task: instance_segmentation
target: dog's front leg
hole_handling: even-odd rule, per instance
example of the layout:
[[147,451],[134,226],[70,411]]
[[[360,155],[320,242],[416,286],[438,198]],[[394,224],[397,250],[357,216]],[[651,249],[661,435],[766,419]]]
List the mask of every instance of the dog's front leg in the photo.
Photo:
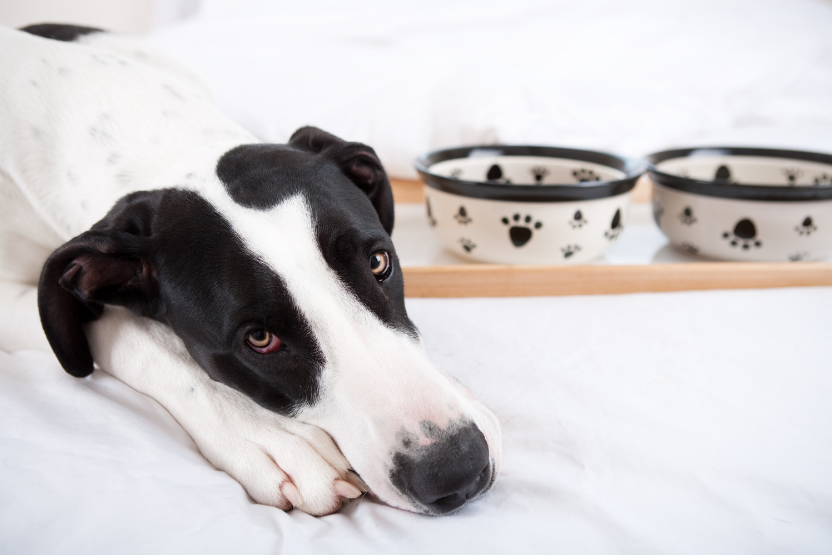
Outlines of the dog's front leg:
[[202,453],[215,466],[238,480],[256,502],[288,510],[293,506],[313,515],[329,514],[341,508],[342,497],[354,498],[361,494],[358,488],[366,489],[330,437],[320,429],[268,411],[235,390],[212,380],[191,358],[180,339],[166,325],[133,315],[124,309],[107,307],[102,317],[87,326],[86,330],[94,359],[99,367],[138,391],[151,397],[164,406],[192,437]]

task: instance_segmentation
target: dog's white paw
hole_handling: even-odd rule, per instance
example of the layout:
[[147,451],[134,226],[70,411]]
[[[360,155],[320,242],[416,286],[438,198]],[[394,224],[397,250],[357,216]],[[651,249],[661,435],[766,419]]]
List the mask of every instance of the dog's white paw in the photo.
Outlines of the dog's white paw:
[[349,464],[327,434],[320,429],[286,419],[257,407],[247,407],[255,413],[237,422],[226,421],[224,426],[206,437],[199,433],[191,432],[204,456],[217,468],[225,471],[239,482],[255,502],[288,510],[293,507],[316,516],[333,513],[341,507],[343,499],[359,497],[368,487],[349,469]]
[[313,515],[329,514],[339,509],[344,498],[357,498],[367,487],[354,472],[329,435],[319,428],[282,416],[263,408],[239,392],[213,380],[190,357],[181,341],[163,324],[134,316],[124,309],[108,307],[103,316],[88,326],[87,333],[96,361],[100,367],[135,389],[152,397],[165,407],[190,435],[202,453],[214,466],[235,478],[256,502],[287,510],[293,507]]

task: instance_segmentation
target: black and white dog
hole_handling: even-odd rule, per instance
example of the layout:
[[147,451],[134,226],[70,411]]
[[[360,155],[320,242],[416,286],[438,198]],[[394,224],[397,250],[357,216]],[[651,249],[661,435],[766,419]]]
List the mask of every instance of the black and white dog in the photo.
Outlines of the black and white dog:
[[0,323],[0,349],[51,348],[68,374],[84,378],[97,366],[161,403],[189,433],[207,459],[239,481],[255,501],[286,509],[294,506],[315,516],[330,513],[368,488],[386,504],[426,514],[447,514],[490,488],[500,466],[500,428],[494,415],[461,386],[430,363],[404,307],[402,275],[391,239],[393,200],[388,179],[372,148],[309,127],[298,130],[286,145],[263,144],[219,112],[202,83],[185,68],[137,41],[88,28],[41,24],[19,31],[0,27],[0,305],[6,314]]

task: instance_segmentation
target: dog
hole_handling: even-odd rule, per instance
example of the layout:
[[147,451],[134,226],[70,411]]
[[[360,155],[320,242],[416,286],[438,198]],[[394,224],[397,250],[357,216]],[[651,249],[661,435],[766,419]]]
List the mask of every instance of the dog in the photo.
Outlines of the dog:
[[162,404],[187,431],[208,461],[237,480],[255,502],[322,516],[368,490],[390,506],[433,516],[453,512],[492,487],[501,466],[500,428],[496,418],[473,394],[429,362],[418,331],[406,314],[402,273],[391,237],[395,208],[388,178],[372,147],[343,140],[311,126],[297,130],[286,145],[264,144],[218,111],[206,86],[184,66],[135,39],[84,27],[43,23],[20,30],[0,27],[0,302],[7,314],[0,326],[0,349],[51,348],[66,372],[81,379],[99,368]]

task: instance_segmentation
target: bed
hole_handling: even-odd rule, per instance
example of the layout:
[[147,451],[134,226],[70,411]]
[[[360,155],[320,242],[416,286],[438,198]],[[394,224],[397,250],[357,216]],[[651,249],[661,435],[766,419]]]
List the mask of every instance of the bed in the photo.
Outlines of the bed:
[[339,513],[319,519],[251,503],[241,486],[201,457],[192,441],[162,407],[100,371],[81,381],[64,373],[50,354],[36,352],[0,353],[0,489],[1,553],[538,553],[829,553],[832,548],[832,342],[828,341],[832,316],[832,288],[790,289],[508,299],[410,299],[406,307],[422,333],[432,360],[461,379],[498,413],[504,432],[503,473],[490,493],[451,517],[422,517],[380,505],[369,496],[349,503]]
[[[498,413],[504,432],[503,472],[491,493],[450,517],[431,518],[392,509],[367,496],[348,503],[339,513],[318,519],[253,503],[238,483],[206,462],[186,433],[161,406],[100,371],[81,381],[66,375],[49,352],[0,353],[0,553],[634,553],[831,553],[832,539],[832,287],[782,289],[526,298],[407,299],[408,312],[421,331],[431,360],[460,379]],[[821,0],[569,2],[455,3],[426,1],[390,7],[380,2],[275,7],[270,2],[208,0],[196,17],[156,31],[149,38],[191,64],[211,85],[222,108],[265,141],[284,141],[299,125],[312,124],[374,146],[393,176],[412,178],[411,159],[427,149],[480,142],[557,143],[636,155],[671,146],[726,142],[832,151],[832,4]]]

